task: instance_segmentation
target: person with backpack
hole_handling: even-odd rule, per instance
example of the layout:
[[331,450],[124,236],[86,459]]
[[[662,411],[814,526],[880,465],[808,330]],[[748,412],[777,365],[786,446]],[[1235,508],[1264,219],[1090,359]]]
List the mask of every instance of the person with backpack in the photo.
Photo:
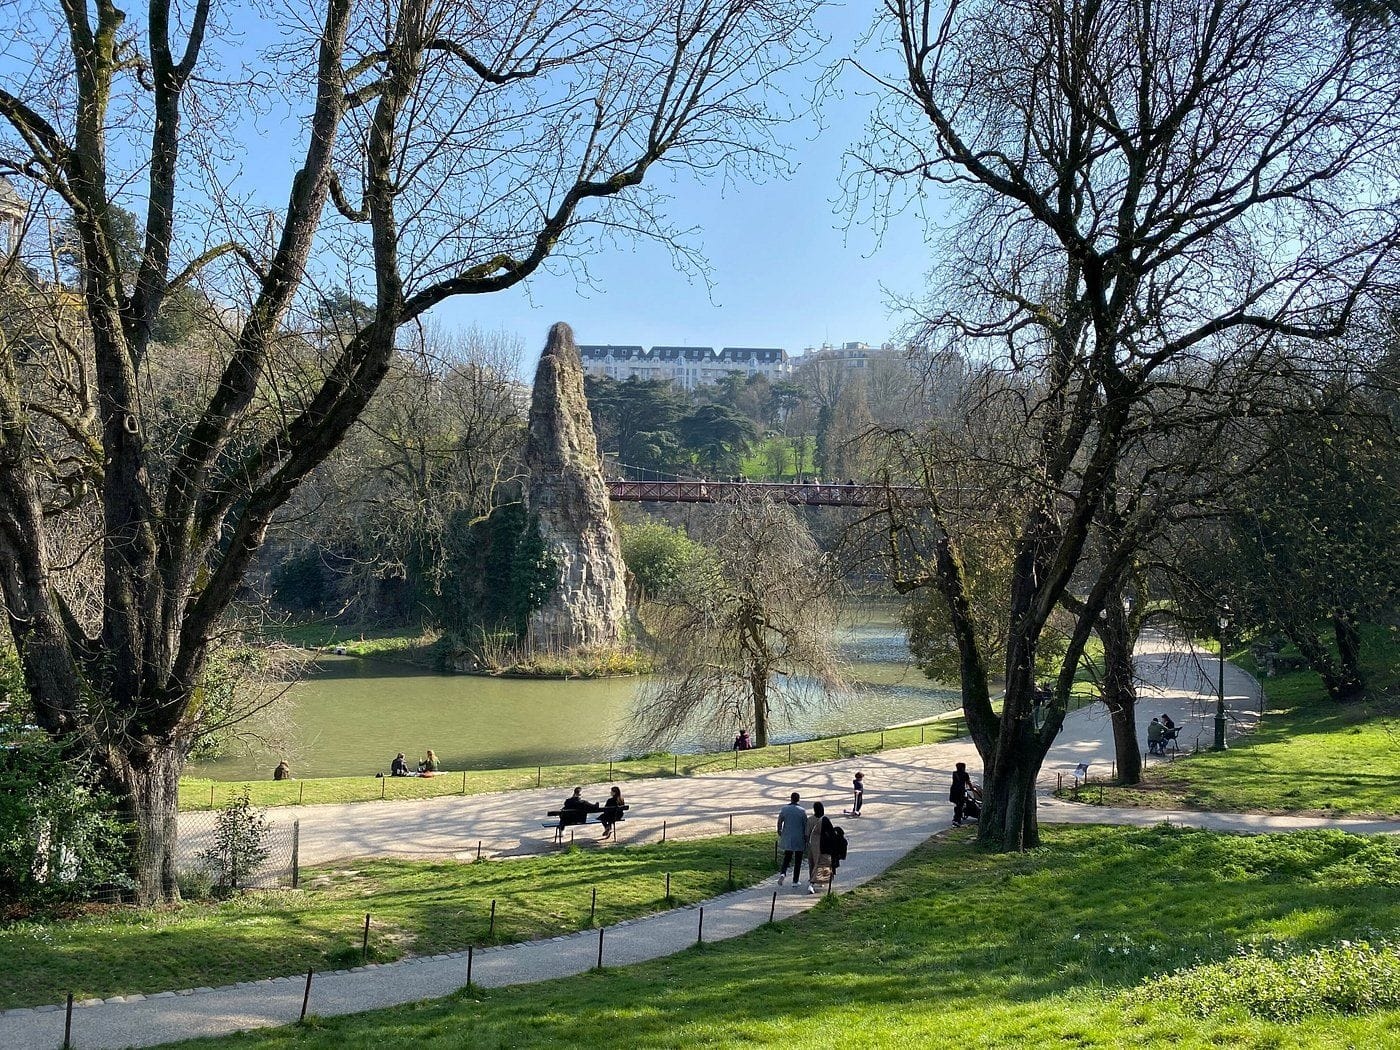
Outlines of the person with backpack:
[[808,821],[807,838],[807,856],[809,871],[808,892],[814,895],[817,891],[816,886],[819,881],[829,881],[832,875],[832,856],[829,851],[834,843],[834,825],[824,814],[824,805],[816,801],[813,805],[812,819]]
[[848,855],[848,842],[843,828],[839,826],[834,826],[832,838],[829,843],[831,847],[831,869],[833,880],[836,871]]

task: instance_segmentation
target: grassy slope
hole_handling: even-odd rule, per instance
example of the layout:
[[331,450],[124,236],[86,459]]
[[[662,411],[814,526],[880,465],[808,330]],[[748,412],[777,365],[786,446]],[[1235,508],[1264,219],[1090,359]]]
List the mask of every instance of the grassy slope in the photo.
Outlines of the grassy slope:
[[626,849],[572,850],[546,857],[469,864],[449,862],[362,861],[303,871],[303,890],[255,893],[221,903],[184,905],[171,909],[106,908],[76,919],[22,923],[0,929],[0,959],[5,959],[5,978],[0,984],[0,1008],[59,1002],[70,989],[81,998],[219,984],[359,963],[364,914],[372,914],[370,958],[381,961],[487,944],[490,901],[498,900],[494,944],[552,935],[588,927],[592,888],[599,889],[597,922],[601,925],[672,906],[664,900],[666,873],[671,872],[673,904],[704,900],[728,889],[728,863],[733,859],[735,883],[748,886],[772,872],[772,835],[751,835]]
[[[1308,670],[1264,680],[1270,710],[1260,729],[1222,754],[1206,753],[1148,769],[1143,784],[1132,788],[1104,786],[1102,804],[1192,808],[1221,811],[1314,812],[1330,815],[1400,815],[1400,722],[1394,702],[1372,701],[1340,706],[1328,698],[1318,677]],[[1372,645],[1368,669],[1375,689],[1393,692],[1400,681],[1400,654],[1388,645]]]
[[882,879],[791,922],[646,965],[523,988],[470,992],[440,1001],[184,1046],[355,1050],[406,1045],[443,1050],[460,1047],[719,1047],[764,1045],[802,1047],[1167,1047],[1244,1046],[1290,1047],[1395,1046],[1400,1040],[1400,1010],[1352,1019],[1321,1014],[1293,1026],[1241,1015],[1199,1019],[1178,1006],[1129,1004],[1122,993],[1150,975],[1229,954],[1240,943],[1280,941],[1295,949],[1400,927],[1400,843],[1319,833],[1247,838],[1176,829],[1050,828],[1049,847],[1021,856],[990,856],[975,851],[967,837],[925,846]]

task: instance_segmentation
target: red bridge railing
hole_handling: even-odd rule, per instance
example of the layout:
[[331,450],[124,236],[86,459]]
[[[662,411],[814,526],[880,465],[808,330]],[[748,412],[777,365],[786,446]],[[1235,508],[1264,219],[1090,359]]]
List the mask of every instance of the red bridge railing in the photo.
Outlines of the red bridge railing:
[[760,497],[795,505],[864,507],[885,505],[892,497],[904,503],[920,502],[922,492],[915,487],[867,484],[718,482],[694,480],[638,481],[613,480],[607,482],[612,501],[683,503],[710,503],[730,495]]

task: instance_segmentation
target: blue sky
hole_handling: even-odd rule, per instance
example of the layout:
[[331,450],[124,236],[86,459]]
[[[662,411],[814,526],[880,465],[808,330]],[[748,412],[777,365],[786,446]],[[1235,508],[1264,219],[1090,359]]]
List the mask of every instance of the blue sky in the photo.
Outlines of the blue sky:
[[[677,271],[665,249],[649,242],[624,245],[588,262],[596,287],[582,287],[570,273],[536,274],[524,285],[503,293],[454,300],[434,315],[448,326],[476,325],[520,335],[528,350],[543,341],[549,324],[562,320],[572,324],[581,343],[778,346],[793,352],[826,341],[884,342],[898,326],[883,288],[908,294],[923,286],[929,265],[923,225],[912,213],[878,237],[867,222],[847,228],[840,183],[843,153],[858,139],[872,101],[849,89],[823,106],[821,125],[810,116],[785,131],[797,170],[793,178],[746,185],[678,183],[667,189],[674,199],[668,213],[679,228],[699,227],[699,243],[711,267],[712,288]],[[870,7],[864,3],[826,10],[821,29],[832,39],[822,61],[849,53],[870,24]],[[811,85],[797,82],[788,89],[798,101],[811,95]],[[842,81],[851,89],[861,85],[853,74]],[[802,76],[814,78],[820,67],[812,66]]]
[[[851,225],[840,197],[843,156],[860,136],[872,102],[861,79],[853,71],[842,78],[843,94],[824,99],[820,121],[810,113],[782,131],[795,175],[755,184],[703,182],[653,169],[654,180],[672,199],[666,212],[674,227],[699,231],[693,242],[709,262],[711,284],[677,270],[664,247],[645,241],[625,242],[588,259],[593,282],[585,287],[566,267],[540,273],[508,292],[452,300],[435,310],[432,319],[449,328],[475,326],[520,337],[530,357],[554,321],[571,322],[581,343],[778,346],[793,352],[827,341],[881,342],[893,335],[901,319],[891,313],[887,291],[909,294],[921,288],[930,265],[922,221],[911,213],[878,236],[864,215]],[[264,116],[240,121],[234,136],[246,148],[229,174],[253,206],[283,207],[288,183],[303,145],[299,130],[304,99],[293,98],[289,109],[273,101]],[[817,29],[831,40],[822,55],[777,85],[800,106],[814,95],[813,83],[829,64],[850,53],[869,28],[873,4],[858,2],[823,9]],[[250,53],[275,41],[281,32],[276,22],[253,18],[251,10],[236,5],[224,13],[233,26],[231,39]],[[30,53],[19,39],[0,45],[0,77],[19,83],[28,78]],[[134,196],[122,202],[140,213],[145,206]],[[122,157],[123,144],[113,141],[113,157]],[[45,27],[34,26],[34,36],[46,41]]]

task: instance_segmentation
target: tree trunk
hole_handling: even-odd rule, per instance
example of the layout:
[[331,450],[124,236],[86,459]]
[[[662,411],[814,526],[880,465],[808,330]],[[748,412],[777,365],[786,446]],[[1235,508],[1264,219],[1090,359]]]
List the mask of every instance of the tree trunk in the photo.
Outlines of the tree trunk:
[[1334,699],[1344,702],[1360,699],[1366,691],[1366,679],[1360,663],[1361,649],[1361,639],[1359,629],[1354,618],[1346,612],[1338,610],[1333,613],[1333,628],[1339,656],[1336,690],[1329,689]]
[[1132,622],[1123,607],[1120,592],[1110,595],[1097,629],[1104,648],[1104,670],[1102,698],[1109,712],[1113,733],[1118,781],[1123,784],[1137,784],[1141,781],[1142,757],[1136,730],[1136,696],[1133,650],[1135,640]]
[[1330,697],[1336,702],[1347,702],[1357,699],[1363,694],[1365,686],[1364,677],[1359,665],[1359,632],[1354,622],[1346,613],[1333,613],[1333,626],[1339,653],[1335,659],[1327,646],[1318,639],[1311,624],[1296,624],[1287,620],[1283,625],[1285,632],[1307,661],[1312,670],[1319,675]]
[[178,900],[175,858],[177,837],[178,783],[186,758],[184,750],[165,742],[133,742],[125,751],[111,750],[109,761],[114,786],[132,824],[132,872],[135,882],[134,892],[138,905]]
[[980,844],[1002,852],[1014,852],[1040,846],[1036,794],[1036,780],[1043,761],[1043,752],[1031,731],[1020,733],[1013,748],[1002,762],[985,766],[983,785],[983,805],[979,823],[978,840]]
[[768,713],[767,696],[768,676],[766,668],[755,667],[751,674],[751,689],[754,721],[753,744],[755,748],[764,748],[768,746]]

